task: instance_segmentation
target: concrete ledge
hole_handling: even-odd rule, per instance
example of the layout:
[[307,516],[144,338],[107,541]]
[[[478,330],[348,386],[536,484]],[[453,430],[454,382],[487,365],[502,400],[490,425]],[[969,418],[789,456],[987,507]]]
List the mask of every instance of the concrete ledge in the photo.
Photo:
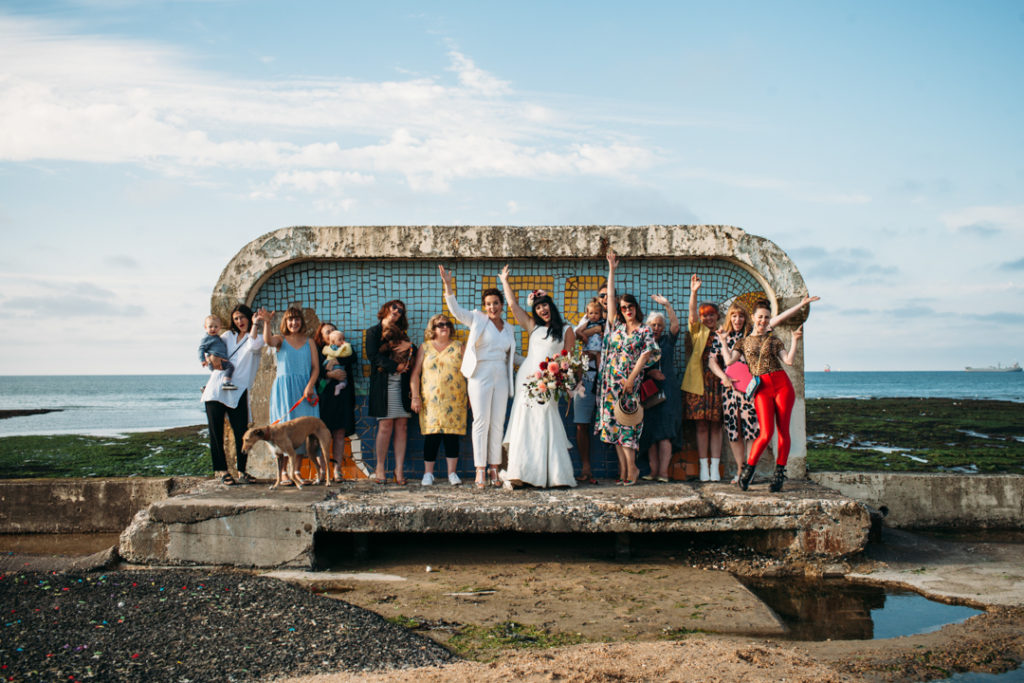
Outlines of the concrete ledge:
[[478,491],[470,487],[382,487],[368,482],[346,483],[338,487],[272,491],[255,486],[210,489],[159,502],[139,514],[121,537],[119,552],[128,561],[155,564],[220,564],[250,567],[314,568],[316,561],[314,543],[316,533],[654,533],[677,532],[705,533],[740,532],[749,543],[751,531],[758,536],[757,545],[764,549],[796,555],[844,556],[858,552],[866,545],[870,521],[866,507],[810,482],[790,482],[783,494],[768,494],[763,483],[744,493],[727,484],[696,485],[681,483],[626,488],[605,486],[565,490]]
[[166,499],[200,482],[200,478],[135,478],[106,479],[29,479],[0,481],[0,533],[11,534],[38,533],[84,533],[121,532],[138,511],[157,501]]
[[1024,475],[986,475],[822,472],[810,474],[811,480],[877,509],[887,509],[886,525],[898,528],[959,527],[966,528],[1024,528]]

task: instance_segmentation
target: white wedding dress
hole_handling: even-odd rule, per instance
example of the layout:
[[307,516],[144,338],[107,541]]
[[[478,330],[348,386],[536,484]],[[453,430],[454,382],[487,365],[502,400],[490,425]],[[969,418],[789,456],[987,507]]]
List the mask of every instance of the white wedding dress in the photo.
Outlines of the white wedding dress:
[[541,487],[576,486],[572,463],[568,451],[570,444],[555,401],[539,404],[529,396],[526,384],[528,377],[539,369],[540,362],[561,352],[563,345],[562,340],[546,339],[547,326],[537,326],[531,333],[528,354],[516,376],[514,398],[510,419],[502,442],[508,446],[508,470],[502,473],[503,480]]

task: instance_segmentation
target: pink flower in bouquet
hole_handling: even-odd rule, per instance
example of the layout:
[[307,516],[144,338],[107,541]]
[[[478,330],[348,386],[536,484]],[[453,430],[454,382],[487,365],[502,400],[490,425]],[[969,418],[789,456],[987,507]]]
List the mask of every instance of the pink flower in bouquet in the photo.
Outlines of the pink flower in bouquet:
[[538,370],[534,375],[537,379],[542,379],[544,375],[543,371]]
[[563,371],[567,371],[569,369],[570,365],[568,360],[563,360],[561,363],[561,368]]
[[546,392],[547,390],[547,386],[544,382],[540,382],[537,387],[538,391],[542,392]]

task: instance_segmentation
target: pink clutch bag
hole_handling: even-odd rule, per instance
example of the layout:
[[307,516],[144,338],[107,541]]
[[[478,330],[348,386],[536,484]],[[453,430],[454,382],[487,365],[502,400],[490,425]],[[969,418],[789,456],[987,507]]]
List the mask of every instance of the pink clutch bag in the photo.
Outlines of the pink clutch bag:
[[743,362],[738,361],[726,367],[725,373],[733,382],[734,389],[749,398],[755,394],[760,384],[760,378],[752,375],[747,364]]

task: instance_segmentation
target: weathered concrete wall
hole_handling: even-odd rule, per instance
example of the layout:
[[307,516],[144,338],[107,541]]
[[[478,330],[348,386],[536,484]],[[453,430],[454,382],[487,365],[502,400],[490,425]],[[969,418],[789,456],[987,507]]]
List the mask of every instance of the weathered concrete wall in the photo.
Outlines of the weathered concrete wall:
[[967,528],[1024,528],[1024,475],[973,475],[941,474],[820,472],[809,475],[812,480],[877,509],[887,508],[886,525],[899,528],[956,527]]
[[[279,311],[291,303],[300,304],[311,327],[328,320],[344,330],[358,355],[362,356],[362,331],[376,324],[376,311],[385,300],[399,297],[407,303],[411,338],[419,343],[426,320],[435,313],[446,311],[435,266],[442,263],[454,269],[458,299],[466,307],[476,306],[483,287],[497,285],[497,272],[505,261],[512,266],[514,287],[521,292],[522,304],[529,290],[538,286],[550,290],[567,320],[575,323],[606,272],[604,254],[610,245],[622,258],[618,290],[636,293],[646,311],[650,309],[650,294],[665,294],[685,319],[690,273],[699,272],[705,281],[699,298],[726,305],[734,299],[765,295],[778,311],[793,305],[808,292],[797,269],[783,251],[769,241],[730,226],[547,226],[525,227],[487,226],[337,226],[284,228],[262,236],[242,248],[223,271],[212,296],[212,309],[224,318],[238,301]],[[792,423],[794,445],[788,473],[795,477],[804,477],[803,353],[789,373],[799,398]],[[251,394],[255,421],[265,422],[275,363],[272,355],[266,354]],[[374,421],[364,418],[356,425],[362,451],[372,461]],[[260,476],[271,476],[274,466],[266,452],[258,451],[250,461],[250,470]],[[788,346],[792,330],[803,321],[799,315],[776,332]],[[418,466],[416,432],[413,424],[409,464]],[[365,362],[355,387],[361,398],[366,395]],[[682,375],[684,344],[679,340],[677,370]],[[601,473],[602,448],[597,448],[595,470]],[[772,458],[762,458],[762,471],[772,468]],[[613,466],[616,457],[609,450],[607,467]]]
[[0,481],[0,533],[109,533],[122,531],[138,511],[157,501],[164,500],[187,488],[199,480],[195,478],[120,478],[116,479],[33,479]]

